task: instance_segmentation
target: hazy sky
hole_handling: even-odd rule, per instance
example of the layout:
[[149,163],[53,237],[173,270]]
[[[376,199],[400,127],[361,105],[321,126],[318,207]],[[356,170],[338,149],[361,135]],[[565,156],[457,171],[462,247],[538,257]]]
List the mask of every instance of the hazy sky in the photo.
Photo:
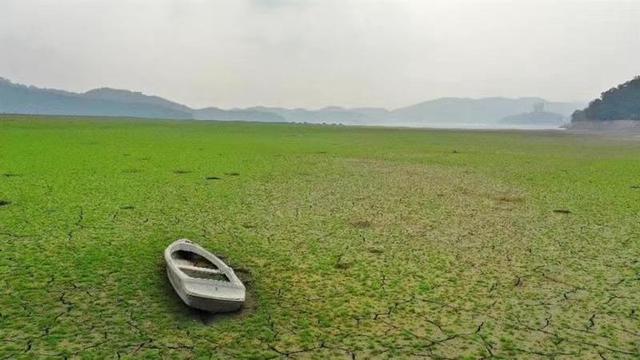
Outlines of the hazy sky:
[[0,0],[0,76],[22,83],[80,91],[101,86],[132,89],[163,96],[194,106],[214,105],[224,107],[259,105],[321,107],[326,105],[398,107],[437,97],[540,96],[553,100],[588,100],[610,87],[640,74],[640,1],[600,0],[180,0]]

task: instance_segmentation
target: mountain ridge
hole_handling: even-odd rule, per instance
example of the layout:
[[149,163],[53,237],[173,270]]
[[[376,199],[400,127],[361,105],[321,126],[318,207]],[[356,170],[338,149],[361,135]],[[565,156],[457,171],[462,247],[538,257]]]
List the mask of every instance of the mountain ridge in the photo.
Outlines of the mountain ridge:
[[438,124],[452,125],[474,123],[492,125],[499,125],[502,118],[529,112],[537,103],[542,103],[552,112],[557,113],[563,117],[568,117],[583,104],[552,102],[536,97],[523,97],[517,98],[495,97],[480,98],[446,97],[424,101],[416,104],[391,110],[377,107],[365,107],[349,108],[338,106],[327,106],[319,109],[291,108],[260,106],[242,108],[222,109],[214,106],[197,109],[157,96],[135,91],[105,87],[97,88],[80,93],[22,85],[0,77],[0,113],[51,115],[117,116],[128,117],[236,121],[316,123],[338,123],[350,125],[400,125],[411,123],[427,126]]

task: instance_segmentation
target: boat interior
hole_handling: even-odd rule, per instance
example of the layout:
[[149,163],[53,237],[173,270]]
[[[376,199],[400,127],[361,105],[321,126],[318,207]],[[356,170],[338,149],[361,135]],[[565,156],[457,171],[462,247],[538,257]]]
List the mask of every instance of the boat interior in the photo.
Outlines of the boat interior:
[[226,282],[230,282],[230,280],[217,266],[207,259],[195,253],[189,251],[179,250],[172,253],[172,258],[180,270],[188,276],[195,278],[221,281]]

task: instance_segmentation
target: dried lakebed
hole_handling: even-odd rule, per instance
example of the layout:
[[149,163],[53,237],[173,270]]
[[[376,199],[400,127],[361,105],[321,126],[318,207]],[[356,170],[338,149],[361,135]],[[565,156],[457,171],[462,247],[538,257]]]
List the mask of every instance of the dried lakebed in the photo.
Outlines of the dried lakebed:
[[[0,116],[0,255],[0,358],[66,357],[71,358],[288,358],[582,358],[633,359],[640,355],[640,142],[570,133],[409,130],[262,124],[27,117]],[[162,252],[169,243],[185,236],[224,256],[248,287],[251,303],[246,313],[214,318],[185,307],[166,280]]]

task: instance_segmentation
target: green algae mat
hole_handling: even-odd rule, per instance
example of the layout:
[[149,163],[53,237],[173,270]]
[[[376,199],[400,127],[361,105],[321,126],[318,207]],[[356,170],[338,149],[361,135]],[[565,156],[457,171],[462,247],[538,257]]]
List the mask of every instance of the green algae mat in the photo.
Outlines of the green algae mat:
[[[640,357],[640,141],[550,132],[497,132],[356,128],[299,125],[29,117],[1,116],[0,121],[0,358],[341,358],[352,359],[375,358],[554,358],[631,359]],[[188,238],[225,257],[244,279],[252,295],[244,312],[231,316],[210,316],[186,308],[167,282],[162,253],[166,246],[178,238]]]

